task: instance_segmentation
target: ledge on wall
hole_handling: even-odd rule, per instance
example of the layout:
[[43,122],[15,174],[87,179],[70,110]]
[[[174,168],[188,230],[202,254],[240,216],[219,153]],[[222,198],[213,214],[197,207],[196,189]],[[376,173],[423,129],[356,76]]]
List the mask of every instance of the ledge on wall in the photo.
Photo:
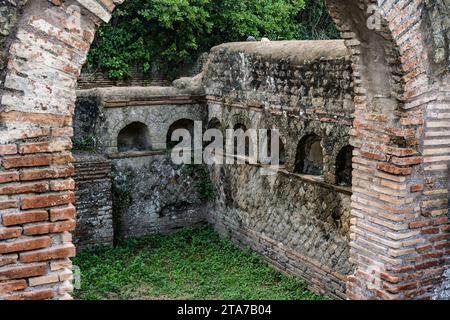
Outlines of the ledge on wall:
[[84,98],[93,97],[97,99],[99,104],[107,108],[136,106],[149,105],[180,104],[198,103],[205,102],[205,95],[201,80],[201,75],[191,78],[183,78],[174,81],[173,86],[169,87],[152,86],[150,87],[114,87],[98,88],[82,90],[77,90],[77,98]]
[[106,156],[110,159],[135,158],[142,157],[164,155],[166,152],[166,150],[157,150],[153,151],[133,151],[123,152],[111,153]]
[[266,170],[273,171],[277,174],[281,174],[287,176],[307,182],[319,185],[326,188],[336,191],[336,192],[352,196],[352,186],[341,186],[328,183],[324,181],[323,176],[318,176],[303,174],[294,173],[290,171],[288,171],[284,165],[281,165],[276,169],[269,165],[265,165],[260,163],[254,163],[250,157],[237,155],[228,154],[224,152],[218,152],[216,156],[224,156],[243,161],[248,165],[266,169]]
[[222,50],[228,50],[233,52],[237,52],[249,54],[254,54],[275,60],[285,60],[289,59],[292,64],[302,64],[307,61],[323,59],[336,59],[351,55],[350,51],[345,45],[344,40],[291,40],[289,41],[277,41],[255,42],[239,42],[222,44],[212,48],[211,53]]

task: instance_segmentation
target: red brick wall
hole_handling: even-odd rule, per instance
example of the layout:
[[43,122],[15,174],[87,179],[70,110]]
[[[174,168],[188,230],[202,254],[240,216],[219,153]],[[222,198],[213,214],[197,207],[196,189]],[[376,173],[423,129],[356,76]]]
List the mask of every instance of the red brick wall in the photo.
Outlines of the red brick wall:
[[[424,122],[434,108],[436,97],[435,89],[430,85],[434,80],[428,66],[429,49],[426,44],[425,30],[429,29],[423,19],[423,1],[418,0],[382,1],[378,9],[381,26],[374,30],[369,30],[366,24],[369,14],[368,5],[377,1],[340,1],[328,0],[329,8],[353,54],[353,67],[356,84],[356,108],[352,143],[355,147],[353,183],[351,260],[358,266],[356,273],[348,279],[347,296],[352,299],[371,298],[394,299],[431,298],[444,270],[448,265],[448,214],[447,166],[438,162],[449,160],[443,158],[432,160],[428,150],[429,128],[424,128]],[[446,182],[439,184],[434,182],[440,179]],[[431,163],[438,160],[436,167]]]
[[0,299],[59,299],[70,298],[72,277],[70,257],[76,255],[70,232],[75,228],[74,185],[71,149],[72,115],[74,108],[76,82],[98,24],[109,20],[110,12],[114,7],[113,0],[89,1],[41,1],[29,1],[18,24],[17,31],[9,49],[5,80],[0,91],[1,97],[0,120],[1,124],[0,149]]

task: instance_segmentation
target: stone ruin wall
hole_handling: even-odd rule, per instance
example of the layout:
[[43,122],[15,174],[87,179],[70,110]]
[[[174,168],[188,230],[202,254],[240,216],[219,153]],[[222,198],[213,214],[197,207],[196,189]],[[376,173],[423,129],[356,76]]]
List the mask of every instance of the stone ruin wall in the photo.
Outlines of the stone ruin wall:
[[23,8],[26,4],[28,0],[21,0],[15,1],[1,0],[0,3],[0,81],[3,82],[3,78],[4,76],[3,72],[6,66],[7,60],[7,49],[10,45],[10,41],[9,36],[14,32],[20,16],[23,12]]
[[0,97],[1,101],[0,130],[0,182],[4,188],[0,197],[0,214],[2,218],[0,234],[0,299],[15,300],[70,299],[73,290],[71,257],[75,255],[72,233],[75,227],[75,199],[70,136],[72,132],[71,111],[74,107],[76,79],[94,35],[96,26],[110,14],[106,7],[97,8],[96,13],[74,1],[66,1],[62,10],[60,1],[23,1],[9,0],[1,2],[0,21],[1,29],[0,42],[1,46]]
[[[170,152],[166,148],[167,135],[171,125],[182,119],[202,122],[205,117],[205,107],[204,96],[201,89],[179,89],[172,87],[130,87],[126,88],[109,88],[78,91],[74,120],[74,139],[80,141],[92,138],[94,144],[89,152],[75,153],[76,161],[75,165],[77,188],[77,203],[81,203],[81,215],[79,209],[77,229],[74,240],[82,244],[112,244],[115,237],[135,237],[153,234],[173,232],[184,227],[193,227],[205,221],[206,209],[199,192],[203,169],[173,164],[170,159]],[[147,150],[136,150],[120,151],[118,147],[118,137],[121,131],[129,125],[137,122],[145,124],[149,133],[149,145]],[[96,172],[96,162],[109,169],[108,173]],[[88,167],[92,168],[90,175],[91,179],[84,181],[84,174]],[[90,204],[90,208],[84,209],[84,204]],[[96,205],[94,201],[102,194]],[[114,217],[111,211],[114,207]]]
[[115,208],[115,236],[128,238],[156,234],[165,234],[178,231],[183,228],[193,228],[202,224],[206,221],[206,215],[208,206],[200,192],[201,184],[204,178],[202,167],[194,167],[173,164],[168,155],[156,155],[147,157],[117,159],[113,161],[113,184],[115,199],[120,201]]
[[[353,87],[349,54],[342,41],[293,42],[223,44],[213,49],[204,76],[204,82],[208,100],[208,118],[219,120],[222,129],[233,128],[240,123],[249,129],[278,129],[284,148],[284,164],[276,176],[264,176],[259,165],[218,165],[210,169],[219,195],[211,212],[207,219],[223,235],[228,236],[241,246],[249,246],[258,252],[271,264],[281,271],[305,279],[314,290],[344,299],[346,278],[355,269],[349,260],[349,240],[351,187],[338,186],[336,176],[336,160],[341,149],[348,146],[353,112]],[[323,175],[317,176],[295,173],[297,148],[302,138],[314,134],[321,138],[321,147],[323,151]]]

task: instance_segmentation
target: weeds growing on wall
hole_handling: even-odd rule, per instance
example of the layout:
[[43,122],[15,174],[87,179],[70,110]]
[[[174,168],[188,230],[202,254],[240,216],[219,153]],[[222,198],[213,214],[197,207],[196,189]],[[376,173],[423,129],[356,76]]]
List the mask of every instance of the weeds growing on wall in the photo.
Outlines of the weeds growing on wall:
[[339,39],[340,35],[332,19],[329,15],[326,9],[325,2],[321,0],[305,0],[305,8],[301,12],[298,18],[300,22],[300,28],[299,39],[312,40],[318,40]]
[[201,199],[205,201],[211,201],[215,200],[216,196],[216,193],[214,184],[211,178],[210,173],[206,167],[205,166],[201,166],[198,173],[199,175],[200,180],[198,184],[199,191]]
[[75,291],[75,298],[88,300],[109,299],[234,299],[257,300],[261,299],[274,300],[319,300],[325,297],[311,293],[301,279],[285,276],[271,268],[256,254],[249,250],[239,250],[228,240],[222,240],[209,226],[193,230],[187,229],[173,235],[157,235],[136,239],[120,240],[115,248],[99,247],[82,251],[74,260],[74,264],[81,268],[81,289]]
[[96,140],[95,142],[95,137],[91,136],[75,139],[72,140],[72,150],[75,151],[85,151],[94,152],[95,150]]
[[214,184],[211,178],[210,173],[208,169],[205,165],[197,165],[191,164],[189,165],[184,165],[183,167],[184,173],[194,178],[197,182],[196,186],[199,194],[202,201],[211,201],[215,200],[216,196],[216,192]]
[[[113,222],[114,226],[115,234],[119,234],[122,227],[122,222],[121,224],[123,214],[126,213],[133,200],[132,196],[133,184],[134,179],[131,173],[124,172],[124,177],[115,177],[113,180],[112,187],[113,211]],[[119,239],[114,239],[115,243]],[[117,181],[120,178],[121,181]]]
[[167,78],[176,78],[183,66],[194,63],[201,52],[209,51],[212,46],[226,42],[245,41],[249,35],[258,39],[265,36],[273,40],[308,39],[337,37],[337,33],[326,11],[322,0],[128,0],[122,5],[117,7],[110,23],[101,27],[91,48],[88,58],[87,70],[93,71],[104,71],[111,80],[130,79],[133,66],[138,66],[141,72],[148,73],[156,66]]

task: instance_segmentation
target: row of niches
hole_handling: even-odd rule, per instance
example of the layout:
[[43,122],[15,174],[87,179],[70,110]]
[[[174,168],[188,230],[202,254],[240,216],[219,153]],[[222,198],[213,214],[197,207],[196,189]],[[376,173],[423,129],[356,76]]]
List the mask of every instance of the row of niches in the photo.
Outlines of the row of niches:
[[[131,152],[135,152],[156,151],[152,146],[150,132],[148,126],[141,122],[134,122],[124,127],[119,133],[117,137],[117,145],[118,151],[122,153]],[[178,129],[187,129],[193,136],[194,125],[194,121],[189,119],[181,119],[172,123],[167,133],[166,143],[168,150],[175,146],[178,142],[172,142],[171,139],[173,132]]]
[[[295,162],[293,168],[293,173],[303,175],[314,176],[319,177],[324,175],[324,153],[322,144],[322,140],[317,134],[308,134],[301,138],[296,148]],[[133,122],[120,131],[117,138],[118,152],[138,152],[155,151],[152,147],[151,139],[147,125],[139,122]],[[335,176],[336,184],[340,186],[351,186],[352,182],[352,166],[353,148],[349,145],[342,148],[339,152],[335,160],[335,172],[331,173]],[[181,119],[176,121],[170,126],[166,136],[166,149],[172,149],[181,141],[173,141],[172,136],[175,131],[179,129],[184,129],[188,131],[193,138],[194,134],[194,121],[187,119]],[[234,156],[243,157],[250,157],[250,140],[248,136],[245,137],[245,147],[242,149],[237,148],[239,142],[236,136],[233,136],[233,143]],[[280,166],[286,165],[286,147],[282,141],[282,137],[278,137],[278,144],[279,148],[278,159]],[[212,118],[206,129],[216,129],[222,131],[222,126],[220,122],[217,118]],[[271,144],[272,131],[268,129],[267,136],[267,156],[272,157]],[[232,129],[236,132],[239,130],[244,133],[248,131],[244,124],[238,123]],[[242,155],[240,150],[245,150]],[[207,142],[204,147],[208,145]]]
[[[297,147],[297,150],[295,166],[295,173],[314,175],[323,175],[323,156],[322,139],[313,133],[302,138]],[[337,184],[343,186],[350,186],[352,183],[352,169],[353,147],[349,145],[347,145],[340,150],[336,158],[335,165],[336,170],[335,175]]]
[[[297,146],[293,173],[298,174],[312,176],[323,176],[324,172],[324,155],[322,143],[322,139],[317,134],[308,134],[301,139]],[[352,186],[352,169],[353,147],[348,145],[340,149],[335,161],[335,170],[334,174],[336,178],[336,184],[340,186]],[[279,156],[278,154],[279,164],[283,167],[286,163],[286,149],[285,145],[282,141],[282,137],[278,136]],[[245,157],[249,157],[251,153],[250,150],[250,142],[247,138],[245,148],[245,154],[238,154],[237,141],[233,141],[234,145],[234,155]],[[208,128],[221,129],[221,123],[217,118],[213,118],[209,123]],[[267,133],[268,141],[268,155],[271,156],[271,144],[272,130],[269,129]],[[234,131],[238,130],[247,131],[247,127],[243,123],[238,123],[233,126]]]

